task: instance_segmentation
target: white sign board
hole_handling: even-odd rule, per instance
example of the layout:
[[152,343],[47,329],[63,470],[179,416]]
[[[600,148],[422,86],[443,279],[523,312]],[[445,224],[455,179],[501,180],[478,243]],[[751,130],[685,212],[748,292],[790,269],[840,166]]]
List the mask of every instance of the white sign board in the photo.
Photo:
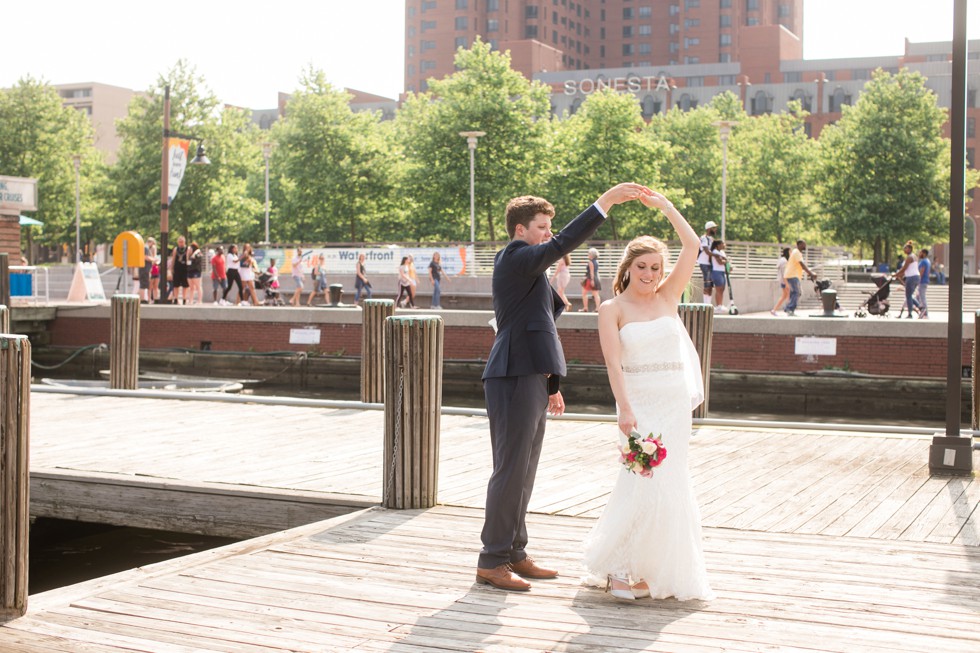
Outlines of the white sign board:
[[93,263],[77,263],[68,296],[68,301],[105,301],[106,297],[97,264]]
[[305,328],[295,329],[290,329],[290,335],[289,344],[299,344],[316,345],[320,344],[321,329]]
[[37,211],[36,179],[0,176],[0,213],[18,214],[22,211]]
[[836,356],[837,338],[808,337],[795,337],[795,355],[820,356]]

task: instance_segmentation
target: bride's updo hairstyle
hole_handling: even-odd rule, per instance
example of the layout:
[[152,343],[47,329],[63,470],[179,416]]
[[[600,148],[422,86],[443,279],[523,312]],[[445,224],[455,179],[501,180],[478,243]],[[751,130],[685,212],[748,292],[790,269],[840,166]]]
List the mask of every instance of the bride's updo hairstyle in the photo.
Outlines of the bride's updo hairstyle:
[[630,282],[628,271],[634,260],[641,256],[652,253],[662,255],[662,275],[666,274],[664,268],[667,262],[668,252],[667,246],[661,241],[651,236],[639,236],[628,243],[625,249],[617,269],[613,286],[614,294],[618,295],[626,290]]

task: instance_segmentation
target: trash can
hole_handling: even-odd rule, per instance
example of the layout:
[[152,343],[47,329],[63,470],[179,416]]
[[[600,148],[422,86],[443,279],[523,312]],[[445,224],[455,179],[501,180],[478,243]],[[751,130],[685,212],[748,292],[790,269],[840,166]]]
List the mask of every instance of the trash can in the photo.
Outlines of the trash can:
[[20,297],[30,297],[32,294],[32,274],[28,272],[26,273],[10,273],[10,295]]
[[329,306],[340,306],[343,290],[343,284],[330,284],[328,289],[329,291]]
[[824,316],[829,317],[833,317],[834,315],[837,303],[837,291],[833,289],[826,289],[821,291],[821,298],[824,311]]

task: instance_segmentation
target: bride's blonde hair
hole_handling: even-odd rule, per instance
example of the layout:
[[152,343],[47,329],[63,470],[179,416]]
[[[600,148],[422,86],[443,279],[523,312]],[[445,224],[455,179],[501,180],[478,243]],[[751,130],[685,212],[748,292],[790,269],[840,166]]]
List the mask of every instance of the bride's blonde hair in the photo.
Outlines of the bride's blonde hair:
[[624,251],[618,266],[613,285],[613,292],[617,295],[625,291],[630,282],[627,272],[635,259],[641,256],[653,253],[662,255],[662,275],[666,275],[666,266],[668,255],[667,246],[661,241],[651,236],[639,236],[628,243]]

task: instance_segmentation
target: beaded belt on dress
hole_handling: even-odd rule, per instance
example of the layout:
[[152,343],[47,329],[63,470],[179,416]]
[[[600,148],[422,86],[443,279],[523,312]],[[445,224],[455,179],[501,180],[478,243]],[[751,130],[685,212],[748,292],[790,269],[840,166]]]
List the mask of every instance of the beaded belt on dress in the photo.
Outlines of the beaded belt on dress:
[[635,365],[623,365],[622,368],[624,373],[643,373],[660,371],[683,370],[683,363],[678,361],[673,362],[660,362]]

